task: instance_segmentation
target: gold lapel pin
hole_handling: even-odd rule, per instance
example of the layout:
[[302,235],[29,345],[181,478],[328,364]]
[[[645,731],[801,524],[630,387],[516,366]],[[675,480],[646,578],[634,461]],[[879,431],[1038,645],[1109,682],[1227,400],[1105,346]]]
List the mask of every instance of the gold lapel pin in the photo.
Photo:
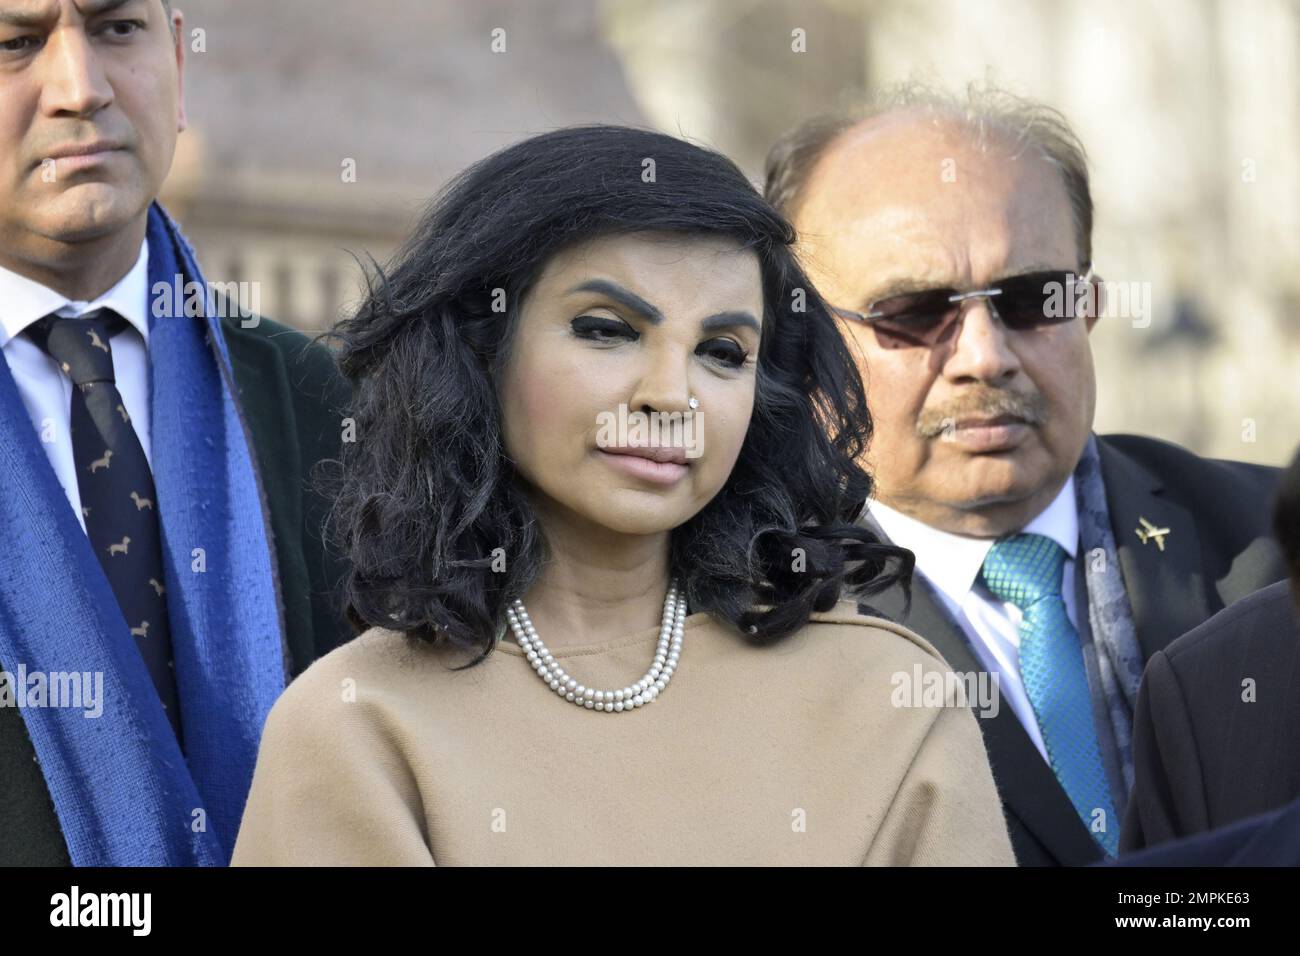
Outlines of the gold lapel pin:
[[1144,545],[1150,540],[1155,540],[1159,550],[1164,551],[1164,538],[1172,532],[1169,528],[1158,528],[1144,517],[1139,516],[1141,526],[1134,531]]

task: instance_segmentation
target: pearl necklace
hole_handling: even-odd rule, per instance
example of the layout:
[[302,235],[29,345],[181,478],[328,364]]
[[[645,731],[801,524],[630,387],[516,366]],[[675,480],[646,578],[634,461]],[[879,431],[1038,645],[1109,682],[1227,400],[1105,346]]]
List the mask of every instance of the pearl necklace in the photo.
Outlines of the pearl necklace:
[[659,639],[654,659],[648,671],[640,680],[619,690],[597,690],[584,686],[566,673],[540,638],[521,600],[517,599],[507,608],[507,619],[518,643],[532,668],[551,689],[568,701],[587,709],[614,712],[629,711],[654,701],[670,681],[680,656],[686,608],[685,598],[679,594],[677,582],[674,578],[670,583],[665,601]]

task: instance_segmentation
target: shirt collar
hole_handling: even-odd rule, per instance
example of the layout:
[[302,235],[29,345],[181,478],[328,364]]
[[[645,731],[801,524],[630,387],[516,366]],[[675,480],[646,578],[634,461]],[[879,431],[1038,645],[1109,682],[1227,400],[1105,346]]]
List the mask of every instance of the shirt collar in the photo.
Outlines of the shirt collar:
[[[966,536],[939,530],[873,499],[868,506],[868,514],[873,515],[892,543],[913,551],[916,556],[916,569],[958,606],[974,586],[988,552],[995,539]],[[1078,545],[1078,519],[1072,474],[1048,506],[1023,527],[1020,532],[1041,534],[1055,540],[1071,559],[1075,558]]]
[[147,343],[149,327],[147,319],[148,281],[148,243],[145,239],[135,264],[122,279],[102,295],[90,302],[74,301],[31,279],[0,267],[0,349],[32,324],[53,313],[74,317],[102,307],[110,308],[135,327]]

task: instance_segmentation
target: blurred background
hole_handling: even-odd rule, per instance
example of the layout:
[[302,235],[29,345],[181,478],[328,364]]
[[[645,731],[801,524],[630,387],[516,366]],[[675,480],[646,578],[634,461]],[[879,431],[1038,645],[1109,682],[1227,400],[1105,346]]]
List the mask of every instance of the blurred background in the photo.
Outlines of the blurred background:
[[1127,319],[1100,322],[1092,336],[1100,383],[1096,430],[1135,432],[1174,440],[1206,455],[1283,465],[1300,437],[1300,0],[458,0],[175,0],[186,17],[188,130],[163,196],[194,241],[211,282],[254,282],[262,314],[306,330],[325,329],[357,303],[362,285],[354,255],[385,261],[437,189],[464,166],[517,139],[568,124],[606,121],[651,126],[722,150],[760,184],[763,157],[774,138],[809,114],[890,83],[914,79],[959,90],[971,81],[988,81],[1062,109],[1089,149],[1097,211],[1093,260],[1106,280],[1151,284],[1151,318],[1144,328]]

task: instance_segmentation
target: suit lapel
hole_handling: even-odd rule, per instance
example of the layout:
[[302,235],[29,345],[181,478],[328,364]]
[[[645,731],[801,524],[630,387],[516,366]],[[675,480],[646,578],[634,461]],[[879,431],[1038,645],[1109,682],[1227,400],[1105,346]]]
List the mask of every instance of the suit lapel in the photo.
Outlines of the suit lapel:
[[[1109,514],[1122,575],[1144,661],[1211,615],[1200,559],[1200,542],[1194,518],[1187,509],[1162,495],[1162,481],[1100,435],[1097,441]],[[1144,544],[1137,533],[1143,519],[1159,529],[1166,529],[1163,551],[1152,537]]]
[[[980,717],[976,711],[994,777],[1007,814],[1015,817],[1060,864],[1073,865],[1101,859],[1101,851],[1083,824],[1049,766],[1024,729],[1012,708],[1003,701],[994,717]],[[858,609],[865,614],[883,614],[916,632],[936,648],[954,671],[968,673],[984,671],[962,630],[953,623],[941,604],[942,600],[922,574],[913,577],[911,611],[904,616],[902,589],[896,588],[868,598]],[[862,522],[883,540],[889,540],[874,520],[867,516]]]

